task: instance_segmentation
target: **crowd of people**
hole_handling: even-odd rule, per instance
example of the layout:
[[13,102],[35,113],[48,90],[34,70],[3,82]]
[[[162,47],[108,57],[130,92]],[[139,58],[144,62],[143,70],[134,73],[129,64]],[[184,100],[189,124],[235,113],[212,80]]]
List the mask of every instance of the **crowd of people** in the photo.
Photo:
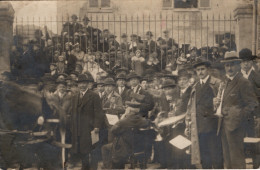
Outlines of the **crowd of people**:
[[[128,34],[121,34],[121,44],[117,42],[116,37],[106,29],[102,31],[89,25],[90,20],[86,17],[83,18],[83,26],[77,20],[77,15],[72,15],[72,22],[66,22],[63,26],[61,36],[51,38],[46,31],[45,36],[40,32],[35,33],[36,39],[22,44],[22,48],[16,45],[11,50],[11,62],[12,72],[15,78],[30,77],[40,78],[38,90],[42,92],[43,104],[43,118],[48,119],[58,118],[60,122],[60,129],[66,133],[66,143],[71,143],[72,147],[67,153],[66,162],[75,165],[81,159],[83,169],[96,169],[98,161],[103,161],[103,167],[107,169],[122,169],[129,160],[160,163],[161,168],[245,168],[246,150],[253,159],[254,169],[259,167],[260,146],[255,144],[245,145],[244,137],[259,137],[259,123],[260,72],[260,57],[253,56],[251,50],[245,48],[236,53],[236,46],[229,33],[225,34],[223,43],[213,47],[191,48],[179,47],[175,40],[169,37],[169,33],[166,29],[163,36],[154,41],[152,31],[146,31],[146,39],[142,40],[138,35],[132,34],[128,43]],[[180,149],[172,145],[170,141],[180,135],[192,141],[190,148]],[[186,115],[177,122],[171,122],[164,126],[160,126],[161,122],[176,116]],[[93,143],[93,134],[98,134],[99,138],[98,142]],[[110,115],[116,115],[118,120],[112,124]],[[144,156],[140,158],[137,153],[143,153]]]

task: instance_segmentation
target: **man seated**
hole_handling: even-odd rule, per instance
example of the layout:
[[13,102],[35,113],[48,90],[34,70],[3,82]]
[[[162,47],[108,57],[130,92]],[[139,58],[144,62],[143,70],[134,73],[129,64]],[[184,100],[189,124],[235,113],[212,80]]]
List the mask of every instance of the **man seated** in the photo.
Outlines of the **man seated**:
[[[131,88],[128,93],[126,100],[126,110],[125,114],[121,116],[120,120],[111,128],[112,135],[116,136],[115,137],[112,143],[102,148],[102,152],[104,164],[105,168],[110,168],[123,169],[126,162],[128,158],[132,152],[132,141],[133,139],[131,131],[132,128],[141,128],[149,126],[149,120],[147,119],[148,115],[148,111],[149,111],[153,108],[154,104],[152,97],[145,91],[144,91],[140,85],[140,81],[141,77],[139,77],[136,73],[132,72],[127,77],[130,82]],[[104,157],[104,155],[111,155],[106,160]],[[110,147],[110,154],[107,152]]]

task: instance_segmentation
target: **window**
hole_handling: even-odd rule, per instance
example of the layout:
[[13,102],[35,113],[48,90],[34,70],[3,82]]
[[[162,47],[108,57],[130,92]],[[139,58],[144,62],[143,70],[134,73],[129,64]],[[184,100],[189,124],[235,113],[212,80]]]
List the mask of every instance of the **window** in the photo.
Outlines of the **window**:
[[163,0],[163,7],[167,8],[171,7],[170,8],[174,7],[172,6],[173,4],[172,0]]
[[[226,34],[216,34],[215,36],[215,40],[216,44],[223,44],[224,39],[224,35]],[[231,41],[235,42],[235,34],[231,34]]]
[[93,7],[91,8],[96,7],[97,9],[98,5],[98,0],[89,0],[89,7]]
[[210,0],[199,0],[199,7],[202,8],[209,8],[210,6]]
[[105,8],[110,7],[110,0],[89,0],[89,7],[92,8]]
[[163,9],[164,8],[173,8],[177,9],[194,8],[210,8],[210,0],[162,0]]
[[101,0],[101,7],[110,7],[110,0]]
[[197,8],[198,4],[198,0],[174,0],[174,8]]

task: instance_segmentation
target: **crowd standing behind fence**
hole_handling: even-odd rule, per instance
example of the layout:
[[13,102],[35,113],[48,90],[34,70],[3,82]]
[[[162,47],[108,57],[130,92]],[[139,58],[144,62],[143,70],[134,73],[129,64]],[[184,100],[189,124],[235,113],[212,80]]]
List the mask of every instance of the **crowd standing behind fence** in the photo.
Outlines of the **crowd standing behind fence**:
[[[126,25],[126,34],[121,29],[121,22],[119,22],[120,26],[120,37],[117,39],[115,28],[116,21],[114,17],[114,25],[113,30],[94,28],[91,20],[86,16],[79,22],[77,15],[72,15],[70,20],[63,22],[63,26],[60,35],[52,35],[52,31],[45,26],[43,30],[37,29],[33,26],[33,36],[29,30],[29,24],[27,32],[25,27],[18,28],[16,25],[12,54],[11,65],[15,74],[27,75],[28,74],[41,76],[45,73],[50,71],[49,67],[51,63],[56,63],[57,73],[65,73],[69,74],[77,68],[80,70],[94,72],[92,75],[96,78],[96,73],[101,71],[112,72],[118,67],[125,67],[129,70],[135,70],[139,75],[143,75],[144,71],[148,69],[152,69],[156,71],[167,70],[175,73],[187,63],[191,64],[199,57],[218,63],[224,55],[226,51],[236,50],[236,45],[234,41],[234,37],[231,33],[231,20],[224,21],[224,32],[226,28],[228,33],[223,34],[224,38],[220,36],[214,38],[219,44],[208,42],[208,31],[205,35],[201,32],[200,38],[207,36],[207,44],[213,44],[213,47],[208,46],[202,47],[203,42],[200,43],[201,48],[198,49],[185,43],[185,30],[184,30],[182,39],[184,42],[181,46],[178,42],[180,34],[178,29],[178,41],[169,36],[177,31],[173,29],[173,24],[171,29],[162,30],[162,25],[160,30],[162,37],[156,36],[156,24],[157,24],[155,15],[154,27],[149,15],[149,30],[144,31],[144,18],[143,25],[142,35],[145,34],[145,37],[133,33],[133,21],[132,24],[132,34],[127,35],[128,30]],[[188,22],[185,18],[181,20],[178,15],[178,24]],[[209,24],[208,15],[205,23]],[[214,31],[214,15],[212,22]],[[225,25],[229,25],[229,32],[226,26]],[[155,32],[151,31],[152,26]],[[138,26],[138,16],[137,18],[137,28]],[[166,17],[166,26],[167,24],[167,15]],[[201,26],[203,21],[201,17]],[[101,26],[104,27],[104,21]],[[220,31],[219,27],[216,31]],[[162,22],[162,17],[159,18]],[[219,17],[218,28],[220,21]],[[227,21],[230,24],[225,24]]]

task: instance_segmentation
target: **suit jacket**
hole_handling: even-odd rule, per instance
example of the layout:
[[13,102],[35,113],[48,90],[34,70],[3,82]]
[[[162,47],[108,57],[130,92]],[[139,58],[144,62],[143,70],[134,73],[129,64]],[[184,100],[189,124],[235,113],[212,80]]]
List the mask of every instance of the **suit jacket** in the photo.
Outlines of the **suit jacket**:
[[119,115],[117,116],[121,117],[119,116],[124,113],[123,103],[120,95],[114,91],[113,91],[111,95],[112,96],[108,96],[106,93],[104,96],[102,102],[103,109],[107,109],[105,110],[107,114]]
[[214,113],[213,98],[217,96],[217,91],[219,86],[220,80],[210,76],[206,83],[203,85],[202,86],[199,82],[195,85],[196,93],[196,111],[197,119],[198,133],[204,133],[217,130],[217,118],[213,116]]
[[176,110],[175,114],[176,116],[186,113],[187,109],[188,102],[190,98],[190,94],[192,89],[191,87],[188,87],[184,93],[183,93],[181,97],[180,95],[181,91],[180,88],[178,88],[176,89],[174,97],[176,101]]
[[252,84],[256,95],[259,99],[260,95],[260,74],[257,72],[253,70],[252,71],[249,76],[248,79]]
[[105,117],[102,109],[101,100],[99,96],[94,92],[88,89],[84,96],[80,100],[80,95],[79,93],[74,96],[72,102],[72,117],[71,115],[72,121],[71,120],[72,128],[71,126],[72,131],[72,152],[75,153],[88,153],[92,150],[91,131],[95,128],[100,128],[103,124]]
[[243,122],[245,119],[244,118],[249,116],[253,113],[254,109],[258,106],[258,102],[253,88],[250,82],[246,79],[245,79],[241,73],[238,73],[234,78],[233,80],[229,82],[226,80],[224,83],[224,94],[222,102],[222,114],[224,115],[223,120],[223,125],[227,131],[233,131],[238,128],[242,126]]
[[148,55],[152,53],[158,51],[156,50],[157,46],[156,48],[156,42],[152,40],[151,40],[149,45],[148,42],[145,42],[145,50]]
[[147,118],[148,116],[148,112],[153,109],[154,105],[153,97],[147,92],[141,88],[140,84],[137,91],[139,91],[138,94],[143,95],[144,95],[144,99],[143,100],[139,100],[132,96],[134,95],[131,94],[134,94],[133,89],[128,90],[128,95],[127,93],[126,101],[132,101],[134,100],[140,103],[141,103],[139,107],[140,111],[139,112],[140,115]]
[[[120,95],[122,100],[123,105],[125,105],[126,97],[127,99],[128,91],[129,90],[126,86],[123,91],[123,93],[122,91]],[[115,92],[119,94],[119,90],[118,87],[116,87]]]

